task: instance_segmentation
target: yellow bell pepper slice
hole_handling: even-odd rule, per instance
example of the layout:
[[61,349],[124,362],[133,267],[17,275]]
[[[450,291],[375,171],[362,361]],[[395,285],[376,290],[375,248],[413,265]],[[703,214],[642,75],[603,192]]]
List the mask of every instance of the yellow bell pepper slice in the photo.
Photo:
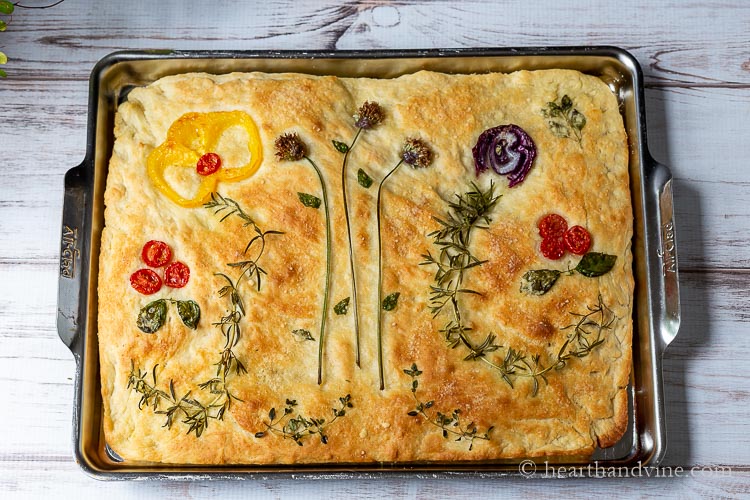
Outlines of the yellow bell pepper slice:
[[[147,161],[147,173],[154,186],[171,201],[183,207],[196,207],[205,203],[219,182],[236,182],[250,177],[258,170],[263,158],[263,152],[257,125],[247,113],[240,111],[227,112],[187,113],[176,120],[169,128],[166,140],[149,154]],[[196,169],[196,165],[201,156],[210,152],[214,152],[223,133],[232,126],[240,126],[246,131],[248,138],[248,150],[250,154],[250,161],[243,166],[231,168],[221,168],[213,174],[201,176],[201,182],[193,198],[186,198],[178,194],[166,180],[164,174],[166,169],[172,166]]]

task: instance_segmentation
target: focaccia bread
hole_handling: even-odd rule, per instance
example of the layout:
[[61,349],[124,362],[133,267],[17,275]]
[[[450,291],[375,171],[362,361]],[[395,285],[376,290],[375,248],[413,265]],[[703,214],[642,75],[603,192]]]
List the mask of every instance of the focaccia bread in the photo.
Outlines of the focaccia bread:
[[[98,287],[98,334],[106,443],[126,461],[184,464],[262,464],[488,460],[544,456],[585,456],[620,439],[628,422],[626,389],[631,367],[633,285],[631,247],[632,227],[627,140],[615,96],[600,79],[566,69],[506,74],[449,75],[424,71],[392,79],[351,79],[293,74],[189,74],[167,77],[131,92],[116,114],[114,147],[107,177]],[[562,258],[550,261],[538,225],[549,214],[560,214],[570,226],[583,226],[592,241],[585,257],[571,252],[561,231],[544,233],[562,248]],[[504,161],[518,152],[531,165],[522,180],[476,164],[485,154]],[[182,262],[190,276],[149,261],[142,248],[152,239],[169,245],[171,263]],[[518,151],[519,134],[478,145],[491,130],[522,130],[533,144]],[[154,285],[137,272],[144,269],[168,282],[149,296],[139,292]],[[326,220],[330,223],[330,255],[327,259]]]

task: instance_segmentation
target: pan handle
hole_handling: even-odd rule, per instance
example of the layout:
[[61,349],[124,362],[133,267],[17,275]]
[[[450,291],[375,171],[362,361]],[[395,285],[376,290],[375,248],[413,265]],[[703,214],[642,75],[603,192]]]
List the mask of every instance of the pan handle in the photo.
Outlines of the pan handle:
[[672,184],[673,180],[670,170],[665,166],[652,159],[654,185],[657,189],[658,215],[658,243],[657,256],[659,260],[663,288],[663,295],[660,302],[660,328],[661,338],[664,349],[674,340],[679,330],[681,313],[679,290],[678,267],[674,218],[674,209]]
[[84,225],[88,192],[86,178],[86,160],[82,164],[69,170],[65,176],[65,185],[61,234],[57,324],[59,337],[77,358],[82,354],[82,344],[80,340],[83,329],[83,318],[82,313],[85,302],[82,297],[85,270],[82,265],[82,257],[88,250],[88,243],[85,233],[86,229]]

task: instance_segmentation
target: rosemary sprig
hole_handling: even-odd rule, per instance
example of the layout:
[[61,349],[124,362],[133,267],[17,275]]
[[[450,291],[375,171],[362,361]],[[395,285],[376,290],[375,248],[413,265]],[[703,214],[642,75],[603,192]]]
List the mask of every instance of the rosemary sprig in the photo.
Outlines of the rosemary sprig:
[[[296,134],[282,134],[275,142],[276,150],[276,156],[285,161],[298,161],[304,158],[313,168],[318,176],[322,191],[325,221],[326,249],[325,281],[324,288],[324,294],[320,326],[318,353],[318,362],[317,383],[322,385],[322,372],[325,331],[328,313],[330,296],[330,286],[332,258],[331,227],[327,189],[321,172],[318,166],[306,153],[306,146]],[[303,202],[307,206],[313,206]]]
[[360,336],[358,306],[357,290],[349,210],[348,206],[347,183],[347,170],[348,158],[362,131],[372,128],[382,122],[384,115],[382,109],[377,102],[365,102],[358,110],[354,117],[357,132],[349,145],[337,140],[332,141],[336,150],[344,154],[341,172],[342,194],[349,249],[349,260],[352,289],[352,305],[354,312],[356,350],[355,359],[356,366],[360,367]]
[[455,441],[460,441],[465,440],[469,442],[469,452],[473,449],[475,439],[489,441],[491,432],[495,426],[490,426],[485,433],[479,433],[474,421],[462,426],[460,409],[454,409],[450,414],[446,414],[436,411],[431,416],[427,411],[433,408],[435,403],[434,400],[424,402],[419,399],[416,394],[419,384],[418,377],[423,373],[415,363],[408,369],[404,369],[403,372],[411,377],[411,391],[416,404],[414,409],[410,410],[407,415],[416,417],[421,415],[424,419],[433,425],[441,429],[443,437],[447,438],[451,435],[456,437]]
[[[390,294],[392,298],[388,303],[383,303],[382,286],[383,282],[382,261],[382,242],[381,225],[382,187],[390,176],[395,173],[402,164],[406,163],[414,168],[427,168],[432,162],[433,154],[429,147],[420,139],[409,138],[405,142],[400,152],[400,159],[396,164],[383,178],[378,185],[376,209],[378,248],[378,283],[377,292],[378,302],[377,309],[378,313],[377,320],[377,337],[379,384],[380,390],[385,390],[382,339],[382,317],[381,304],[384,304],[382,310],[389,311],[394,308],[399,295]],[[391,308],[386,306],[392,302]]]
[[266,430],[255,433],[255,438],[265,437],[269,432],[280,436],[284,439],[292,439],[298,446],[303,446],[303,440],[312,435],[318,435],[322,444],[328,444],[328,436],[324,431],[338,419],[345,416],[347,409],[352,408],[351,397],[348,393],[346,396],[339,398],[339,408],[332,408],[333,418],[327,422],[325,418],[306,417],[298,412],[296,417],[291,416],[297,404],[296,400],[286,399],[282,415],[278,415],[275,407],[270,410],[268,416],[269,422],[263,421]]
[[242,252],[244,256],[255,246],[259,249],[253,258],[226,264],[231,268],[236,268],[242,270],[240,274],[234,281],[227,275],[223,273],[214,274],[225,279],[228,284],[219,289],[218,293],[221,298],[226,296],[230,298],[231,310],[213,325],[219,327],[225,339],[224,347],[217,365],[217,376],[221,374],[224,380],[234,366],[237,375],[247,372],[245,367],[235,354],[232,349],[239,341],[241,337],[241,328],[240,323],[245,314],[245,309],[239,287],[243,279],[254,277],[258,291],[261,290],[262,276],[268,274],[258,264],[265,251],[267,236],[284,234],[275,230],[265,231],[261,230],[252,217],[247,214],[237,202],[216,192],[211,194],[211,200],[204,204],[205,208],[213,210],[216,215],[221,215],[220,223],[234,215],[243,221],[242,227],[252,227],[255,235],[248,243]]
[[566,328],[574,328],[559,350],[556,358],[547,367],[542,364],[540,355],[531,355],[511,347],[507,348],[503,357],[490,359],[489,354],[500,350],[502,346],[495,343],[496,336],[490,332],[481,343],[474,343],[470,337],[471,328],[462,318],[459,297],[465,294],[479,294],[474,290],[462,287],[465,272],[473,267],[480,266],[486,262],[474,256],[469,248],[472,231],[477,228],[485,228],[490,221],[489,213],[500,197],[494,196],[494,185],[483,191],[473,184],[472,189],[463,195],[457,195],[457,201],[449,203],[449,211],[445,220],[434,218],[442,227],[430,234],[439,250],[437,258],[430,253],[424,254],[422,265],[432,265],[437,268],[430,294],[430,309],[434,318],[447,310],[451,316],[443,328],[439,330],[449,348],[454,349],[461,346],[468,351],[465,360],[479,360],[498,371],[502,379],[511,387],[515,378],[531,378],[533,385],[532,395],[537,395],[540,378],[547,383],[546,374],[555,369],[562,369],[572,357],[585,357],[595,348],[603,343],[602,331],[609,329],[616,318],[603,302],[600,295],[596,306],[587,306],[589,312],[583,314],[571,313],[580,318],[579,322]]
[[[187,434],[194,432],[199,438],[208,426],[210,420],[222,420],[226,412],[230,409],[232,400],[240,400],[230,393],[221,380],[213,379],[206,383],[198,385],[203,390],[208,389],[210,394],[215,396],[213,400],[207,404],[202,403],[191,396],[191,390],[180,398],[177,397],[173,380],[169,381],[168,391],[158,389],[156,372],[159,364],[154,366],[151,372],[153,383],[149,383],[146,378],[149,372],[136,367],[134,361],[131,359],[131,370],[128,376],[128,383],[127,387],[142,395],[138,405],[139,411],[146,407],[152,407],[155,414],[165,415],[166,419],[163,427],[171,428],[177,417],[182,416],[181,422],[188,426]],[[160,403],[167,405],[167,409],[160,409]]]

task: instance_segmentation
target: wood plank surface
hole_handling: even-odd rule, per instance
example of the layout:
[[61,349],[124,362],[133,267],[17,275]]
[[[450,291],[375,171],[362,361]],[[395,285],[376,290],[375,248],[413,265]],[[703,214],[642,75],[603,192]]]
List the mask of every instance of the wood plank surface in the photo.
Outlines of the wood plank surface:
[[[8,55],[7,78],[0,80],[0,150],[4,166],[0,190],[0,383],[6,404],[0,418],[0,490],[13,498],[193,498],[469,498],[498,496],[588,498],[594,495],[645,497],[741,497],[750,495],[750,391],[747,367],[750,351],[750,137],[746,127],[750,113],[750,2],[741,0],[649,2],[545,1],[523,4],[509,2],[370,0],[356,2],[271,0],[264,2],[151,1],[107,2],[69,0],[49,10],[17,10],[5,32],[0,32],[0,49]],[[71,444],[74,360],[57,335],[55,323],[63,176],[85,155],[89,75],[97,61],[114,50],[145,48],[204,49],[322,49],[326,50],[573,45],[615,45],[630,51],[642,65],[645,79],[649,147],[654,158],[670,167],[675,179],[677,238],[681,281],[682,327],[663,360],[670,443],[664,465],[689,467],[719,467],[679,478],[577,479],[505,478],[497,481],[478,478],[292,481],[267,479],[238,483],[100,483],[84,475],[73,460]]]

